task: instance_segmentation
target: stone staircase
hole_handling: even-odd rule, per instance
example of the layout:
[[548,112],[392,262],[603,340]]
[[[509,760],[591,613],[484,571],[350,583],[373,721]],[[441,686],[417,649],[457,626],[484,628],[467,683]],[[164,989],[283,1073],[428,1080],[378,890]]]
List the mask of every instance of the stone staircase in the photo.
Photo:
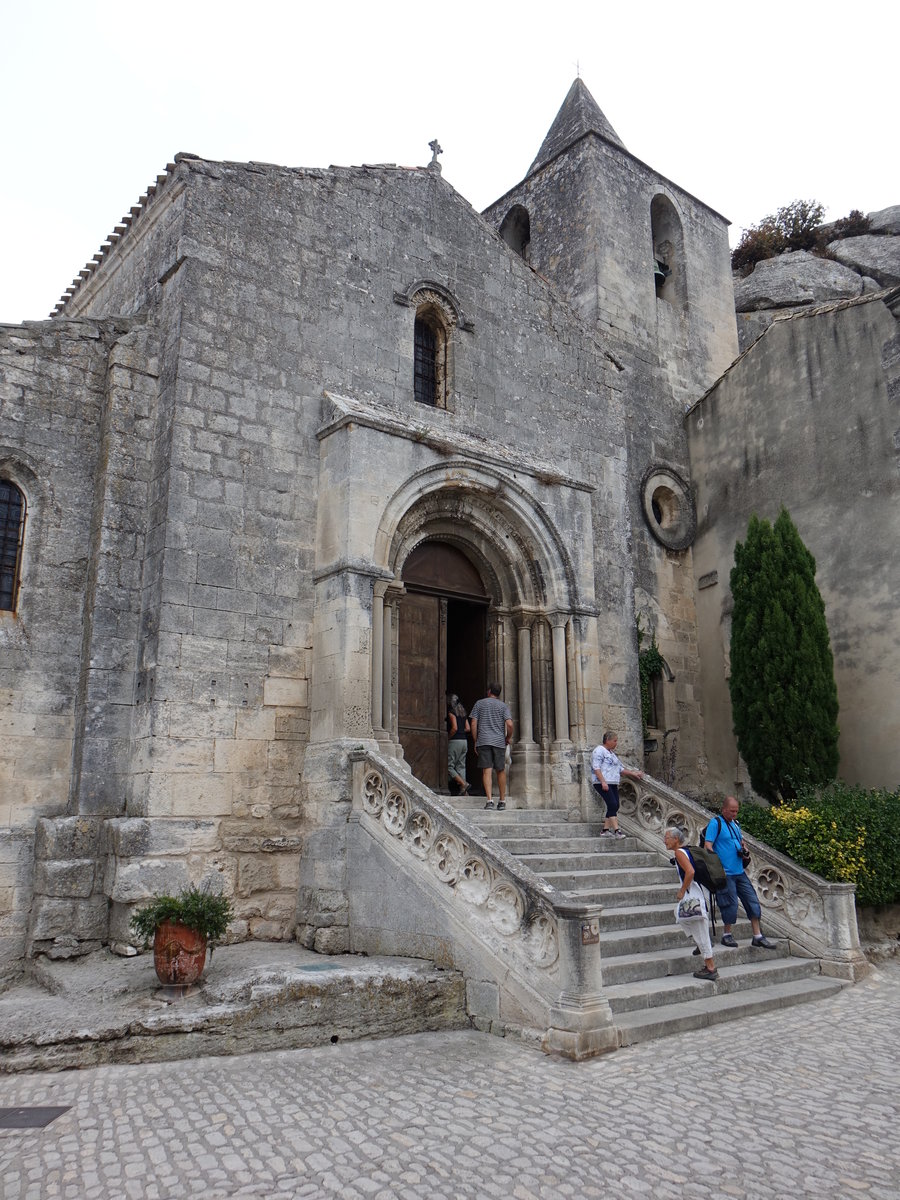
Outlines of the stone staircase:
[[[692,978],[701,960],[691,954],[694,945],[676,925],[672,914],[678,878],[663,847],[658,853],[643,847],[636,838],[600,839],[601,824],[569,820],[563,810],[483,810],[483,797],[455,798],[452,803],[487,835],[562,893],[604,906],[600,920],[603,987],[613,1013],[621,1046],[752,1014],[818,999],[838,992],[842,985],[838,979],[821,975],[818,959],[791,956],[786,939],[778,939],[776,952],[750,947],[751,928],[742,911],[733,929],[740,948],[732,951],[716,943],[713,947],[720,978],[712,983]],[[717,916],[717,942],[723,930]]]

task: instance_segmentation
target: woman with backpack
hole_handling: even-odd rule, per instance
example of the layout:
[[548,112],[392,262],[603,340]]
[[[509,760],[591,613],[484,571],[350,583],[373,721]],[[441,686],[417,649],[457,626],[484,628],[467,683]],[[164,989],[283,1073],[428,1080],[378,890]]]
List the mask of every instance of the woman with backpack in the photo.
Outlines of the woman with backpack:
[[686,834],[679,826],[670,826],[665,830],[664,841],[667,849],[674,854],[673,861],[677,869],[681,886],[676,898],[675,919],[686,935],[692,937],[705,961],[704,967],[694,972],[694,977],[708,981],[718,980],[718,973],[714,961],[709,931],[709,908],[704,890],[695,878],[694,864],[690,849],[685,846]]

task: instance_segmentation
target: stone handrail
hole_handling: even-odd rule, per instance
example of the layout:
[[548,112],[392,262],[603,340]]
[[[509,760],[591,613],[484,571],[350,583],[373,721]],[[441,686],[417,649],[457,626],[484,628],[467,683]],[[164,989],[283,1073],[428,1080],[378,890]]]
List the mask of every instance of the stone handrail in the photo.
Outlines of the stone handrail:
[[518,999],[526,992],[538,999],[532,1018],[543,1026],[545,1047],[578,1059],[615,1046],[616,1035],[608,1003],[603,997],[600,972],[599,904],[574,900],[539,877],[487,836],[464,815],[419,782],[396,762],[366,748],[349,751],[353,774],[352,801],[354,819],[413,874],[417,882],[449,909],[465,930],[496,959],[502,994],[503,980],[510,979],[519,984]]
[[[846,979],[857,979],[867,972],[868,965],[860,947],[856,918],[854,884],[827,882],[746,833],[744,839],[751,854],[751,862],[746,872],[757,890],[766,927],[789,939],[793,950],[799,954],[820,959],[823,973]],[[641,841],[657,850],[661,850],[663,833],[668,825],[678,825],[686,830],[689,843],[697,844],[701,832],[715,815],[696,802],[660,782],[646,776],[636,780],[624,780],[620,786],[621,812],[630,833],[634,833]]]

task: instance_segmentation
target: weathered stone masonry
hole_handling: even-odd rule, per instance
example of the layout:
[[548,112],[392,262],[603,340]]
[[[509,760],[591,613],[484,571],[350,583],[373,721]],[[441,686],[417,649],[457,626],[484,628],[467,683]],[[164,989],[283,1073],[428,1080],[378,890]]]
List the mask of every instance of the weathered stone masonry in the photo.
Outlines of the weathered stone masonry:
[[[235,900],[234,938],[296,938],[322,951],[396,946],[465,956],[441,921],[442,889],[426,907],[439,927],[390,928],[401,893],[379,897],[380,921],[370,922],[369,899],[392,876],[392,840],[376,852],[360,815],[360,765],[368,755],[385,783],[385,810],[423,789],[409,779],[399,702],[422,674],[408,647],[411,594],[428,596],[428,585],[405,583],[407,564],[436,547],[463,556],[482,630],[462,651],[501,683],[514,716],[513,775],[519,804],[588,811],[588,752],[607,726],[618,730],[625,757],[641,759],[635,616],[655,631],[670,672],[661,685],[656,771],[664,761],[679,785],[700,792],[707,782],[701,663],[693,539],[698,525],[683,409],[704,394],[737,354],[725,220],[629,154],[577,80],[525,180],[481,216],[442,179],[438,166],[302,169],[175,157],[67,292],[52,321],[3,330],[0,345],[0,475],[20,488],[28,506],[18,608],[0,615],[0,814],[0,970],[14,972],[27,951],[63,956],[129,940],[128,915],[146,896],[193,882],[224,889]],[[424,313],[436,334],[436,405],[415,401],[415,324]],[[414,851],[403,864],[405,901],[420,888]],[[600,1001],[585,975],[576,1025]],[[483,981],[505,969],[468,947]],[[432,606],[446,622],[453,595]]]

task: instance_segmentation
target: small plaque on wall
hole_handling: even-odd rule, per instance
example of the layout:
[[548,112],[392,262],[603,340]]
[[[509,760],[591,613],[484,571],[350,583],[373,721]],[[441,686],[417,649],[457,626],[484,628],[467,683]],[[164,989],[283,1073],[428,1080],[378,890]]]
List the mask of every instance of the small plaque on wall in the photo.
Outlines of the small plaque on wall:
[[599,919],[595,919],[581,922],[581,940],[583,945],[599,944]]

